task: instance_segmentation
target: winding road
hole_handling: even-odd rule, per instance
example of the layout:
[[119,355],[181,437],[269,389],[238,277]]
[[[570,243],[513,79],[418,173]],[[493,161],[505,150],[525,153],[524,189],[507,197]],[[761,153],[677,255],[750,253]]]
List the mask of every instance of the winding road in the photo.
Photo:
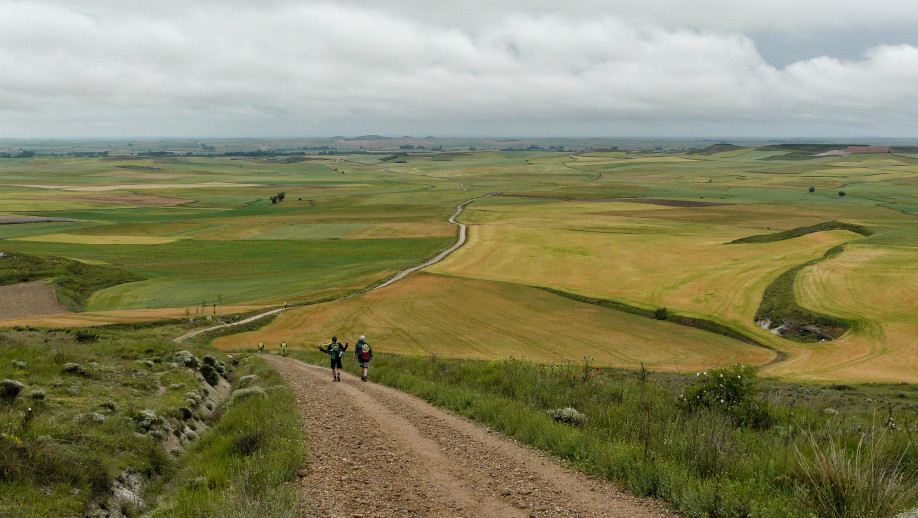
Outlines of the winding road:
[[[339,297],[330,301],[340,300],[359,295],[388,286],[402,279],[412,273],[437,263],[465,244],[467,240],[467,225],[456,220],[461,214],[466,206],[476,201],[499,193],[493,192],[460,203],[448,221],[459,227],[459,234],[456,243],[446,250],[422,264],[401,271],[393,277],[380,284],[374,285],[359,292]],[[173,342],[180,343],[195,336],[214,330],[246,324],[287,310],[296,308],[301,306],[291,306],[286,308],[276,308],[244,319],[237,322],[226,323],[196,330],[174,338]]]

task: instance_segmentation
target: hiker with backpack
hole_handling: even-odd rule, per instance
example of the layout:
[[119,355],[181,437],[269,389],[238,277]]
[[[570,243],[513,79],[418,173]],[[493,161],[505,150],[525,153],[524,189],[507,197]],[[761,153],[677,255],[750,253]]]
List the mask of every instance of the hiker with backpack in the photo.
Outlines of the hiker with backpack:
[[331,359],[331,367],[334,382],[340,382],[340,372],[342,369],[342,360],[344,353],[348,348],[349,342],[345,342],[343,345],[337,341],[337,337],[333,336],[330,343],[318,346],[319,350],[330,355]]
[[362,370],[361,381],[366,382],[367,380],[368,370],[369,364],[373,357],[372,349],[370,345],[366,340],[365,336],[361,335],[358,341],[355,345],[355,358],[358,362]]

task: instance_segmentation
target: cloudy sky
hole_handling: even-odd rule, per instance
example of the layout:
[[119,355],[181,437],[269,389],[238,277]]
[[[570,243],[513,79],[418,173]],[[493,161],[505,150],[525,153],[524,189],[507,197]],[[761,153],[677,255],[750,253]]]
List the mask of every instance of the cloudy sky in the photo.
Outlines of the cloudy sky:
[[918,2],[826,0],[660,0],[502,1],[356,0],[329,2],[259,1],[0,1],[0,138],[258,137],[356,135],[522,136],[835,137],[918,137]]

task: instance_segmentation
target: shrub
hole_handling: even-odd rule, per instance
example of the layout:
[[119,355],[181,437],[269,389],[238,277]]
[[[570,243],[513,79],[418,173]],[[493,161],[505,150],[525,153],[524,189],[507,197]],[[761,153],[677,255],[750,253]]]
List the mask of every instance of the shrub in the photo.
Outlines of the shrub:
[[546,412],[556,421],[565,423],[578,425],[584,423],[586,420],[586,416],[572,407],[568,407],[566,408],[562,408],[547,410]]
[[137,425],[144,430],[148,431],[163,422],[162,418],[157,415],[153,410],[146,409],[134,414],[132,418]]
[[811,187],[813,186],[809,187],[808,192],[811,193],[815,192],[815,187]]
[[203,363],[204,364],[216,368],[217,364],[217,360],[212,356],[210,355],[206,355],[201,359]]
[[179,410],[182,420],[187,420],[192,418],[193,416],[192,410],[186,407],[180,407]]
[[725,368],[715,368],[696,374],[696,378],[678,398],[680,404],[689,412],[704,408],[721,411],[731,416],[737,424],[760,428],[768,425],[769,417],[765,403],[758,400],[758,392],[754,384],[756,373],[755,367],[742,365],[735,365]]
[[215,368],[209,364],[201,365],[200,371],[205,380],[212,386],[216,386],[219,382],[219,376]]
[[173,361],[178,364],[189,368],[198,369],[201,365],[201,361],[190,352],[186,350],[176,352],[173,356]]
[[234,404],[254,396],[261,397],[267,397],[266,391],[258,386],[235,390],[232,394],[229,401],[230,405]]
[[84,377],[90,377],[91,373],[88,369],[80,364],[71,362],[65,364],[61,372],[68,374],[72,374]]
[[237,386],[238,389],[243,389],[255,384],[259,381],[259,377],[254,374],[243,376],[239,378]]
[[218,361],[216,367],[217,372],[221,375],[225,376],[227,372],[226,365],[223,361]]
[[9,379],[0,380],[0,396],[5,400],[12,402],[19,394],[23,390],[25,386],[23,383],[17,380]]
[[846,192],[844,191],[839,191],[838,194],[839,197],[843,197],[846,196]]
[[32,399],[36,401],[44,400],[46,397],[46,393],[44,390],[38,389],[33,391],[32,391],[29,396]]
[[666,320],[668,316],[668,313],[666,308],[665,307],[661,307],[661,308],[656,309],[654,313],[654,318],[658,320]]
[[11,362],[11,366],[15,369],[20,369],[24,370],[27,366],[27,363],[22,361],[12,360]]
[[78,343],[94,343],[98,341],[99,335],[91,331],[79,329],[74,334],[75,338]]
[[185,397],[185,401],[188,405],[188,406],[193,408],[199,406],[203,400],[203,396],[197,391],[191,391],[186,393]]

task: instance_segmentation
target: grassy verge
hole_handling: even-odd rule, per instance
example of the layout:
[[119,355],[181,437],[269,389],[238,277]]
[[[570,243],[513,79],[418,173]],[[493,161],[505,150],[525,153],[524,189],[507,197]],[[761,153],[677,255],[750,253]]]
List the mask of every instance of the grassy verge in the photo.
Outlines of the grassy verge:
[[823,257],[812,260],[791,268],[780,275],[766,287],[762,301],[754,317],[757,322],[770,321],[770,328],[782,327],[781,336],[795,341],[810,342],[838,338],[853,324],[845,320],[813,312],[799,305],[794,294],[794,283],[798,273],[807,267],[840,254],[844,249],[844,245],[839,245],[828,250]]
[[737,239],[727,244],[735,244],[764,243],[790,239],[817,232],[835,230],[846,230],[864,236],[870,236],[874,232],[863,226],[847,223],[835,221],[831,221],[808,226],[800,227],[775,233],[758,235]]
[[221,516],[232,517],[241,516],[282,517],[291,516],[296,510],[298,502],[291,482],[304,461],[305,449],[294,393],[284,383],[277,372],[257,358],[245,357],[239,365],[233,394],[228,405],[212,430],[193,445],[181,460],[181,467],[171,479],[159,487],[163,502],[152,511],[151,516]]
[[81,311],[91,295],[97,291],[120,284],[142,280],[142,277],[131,272],[107,266],[88,264],[66,258],[5,252],[0,264],[0,285],[28,282],[43,279],[50,279],[60,303],[73,311]]
[[[162,481],[182,481],[191,468],[206,465],[197,452],[204,451],[213,465],[233,467],[239,454],[204,448],[221,437],[237,437],[252,429],[252,418],[267,435],[264,441],[275,455],[301,462],[303,443],[289,439],[294,434],[300,438],[298,421],[289,426],[296,415],[292,395],[280,388],[261,388],[265,408],[247,408],[257,401],[242,401],[223,412],[222,403],[230,395],[230,381],[240,384],[240,374],[258,373],[260,386],[274,387],[279,380],[258,361],[241,363],[234,369],[229,358],[200,347],[173,344],[170,338],[181,333],[178,326],[124,328],[116,327],[70,331],[22,329],[0,329],[0,516],[28,517],[86,515],[115,511],[127,516],[173,504],[184,510],[185,493]],[[278,509],[277,499],[292,501],[291,490],[283,485],[272,486],[273,494],[260,494],[238,484],[238,472],[230,470],[227,475],[246,502],[224,502],[225,509],[251,509],[256,504]],[[279,470],[275,457],[261,455],[262,437],[258,437],[246,459],[247,469],[273,473],[272,484],[280,477],[291,477],[290,470]],[[207,478],[206,488],[223,487]],[[182,515],[206,516],[215,514],[188,512]]]
[[[592,368],[588,365],[544,365],[511,360],[499,362],[379,355],[371,367],[371,379],[409,392],[567,460],[579,470],[623,483],[635,494],[663,499],[690,517],[728,517],[889,516],[916,503],[918,488],[918,423],[911,408],[862,408],[859,403],[830,409],[824,396],[806,400],[786,397],[795,387],[768,382],[773,390],[761,394],[752,372],[747,369],[712,370],[697,377]],[[559,423],[548,411],[574,408],[558,415],[582,416]],[[306,361],[322,362],[318,354],[296,353]],[[719,375],[745,377],[724,383]]]

